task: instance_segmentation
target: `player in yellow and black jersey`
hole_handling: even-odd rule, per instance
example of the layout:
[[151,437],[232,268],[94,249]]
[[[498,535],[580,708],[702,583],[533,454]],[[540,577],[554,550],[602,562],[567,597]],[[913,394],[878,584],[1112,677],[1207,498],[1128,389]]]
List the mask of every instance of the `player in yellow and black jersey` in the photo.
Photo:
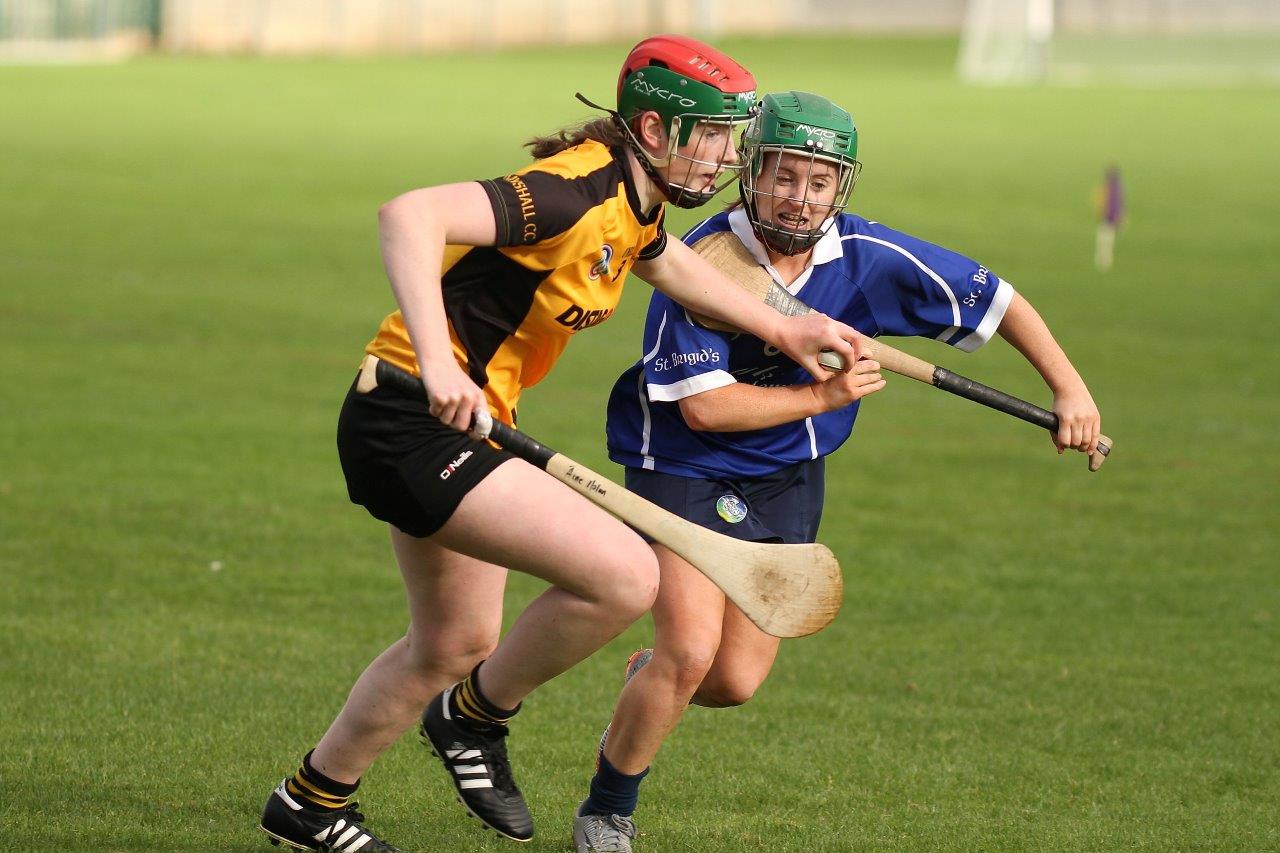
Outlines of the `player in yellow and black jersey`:
[[[833,348],[851,365],[859,354],[854,330],[821,315],[783,317],[726,279],[663,228],[664,203],[698,207],[734,178],[738,162],[733,129],[749,117],[757,88],[750,72],[708,45],[675,35],[642,40],[629,54],[619,75],[617,106],[607,116],[529,143],[535,163],[502,178],[417,189],[391,200],[379,210],[382,256],[400,310],[386,317],[366,353],[421,376],[428,391],[423,399],[383,386],[362,394],[353,383],[340,415],[337,443],[350,497],[388,525],[411,612],[408,630],[364,670],[336,719],[296,772],[271,793],[261,823],[271,838],[302,849],[393,850],[369,832],[351,799],[360,777],[382,751],[420,718],[422,735],[443,762],[468,812],[509,839],[529,840],[534,826],[506,758],[507,724],[527,694],[600,648],[651,607],[659,580],[655,555],[637,534],[544,472],[466,434],[471,425],[495,417],[512,424],[522,392],[546,376],[573,335],[607,319],[616,308],[623,283],[632,271],[688,308],[733,324],[771,343],[819,376],[818,351]],[[547,580],[552,586],[526,608],[499,643],[506,573],[513,569]]]
[[[635,263],[658,256],[666,245],[661,206],[645,212],[627,167],[626,151],[590,139],[514,174],[480,183],[493,207],[497,232],[494,246],[448,245],[445,250],[441,287],[453,354],[475,384],[485,389],[489,407],[496,416],[510,424],[520,391],[543,378],[575,333],[603,321],[616,309],[626,276]],[[419,369],[401,312],[389,314],[366,351],[413,373]],[[728,127],[715,131],[729,137]]]

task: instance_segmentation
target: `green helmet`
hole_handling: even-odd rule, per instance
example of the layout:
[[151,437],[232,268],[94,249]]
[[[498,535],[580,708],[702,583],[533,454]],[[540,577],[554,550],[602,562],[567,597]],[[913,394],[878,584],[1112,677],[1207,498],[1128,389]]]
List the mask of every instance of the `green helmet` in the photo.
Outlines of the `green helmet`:
[[798,254],[814,246],[847,204],[862,165],[857,159],[858,132],[850,114],[825,98],[809,93],[794,91],[765,95],[743,136],[741,192],[748,217],[761,240],[771,248],[786,255]]
[[[621,68],[617,88],[617,116],[646,171],[673,204],[682,207],[695,207],[707,202],[737,174],[729,126],[749,120],[756,96],[754,76],[730,57],[697,40],[680,35],[660,35],[643,40],[632,49]],[[656,158],[643,149],[634,135],[633,119],[648,110],[658,113],[671,141],[666,155]],[[702,154],[716,159],[699,159],[675,152],[677,148],[689,145],[696,127],[702,129],[696,141],[703,141],[702,131],[720,124],[724,140]],[[685,162],[687,175],[714,169],[710,187],[686,186],[658,169],[672,166],[677,159]],[[725,180],[714,180],[723,174]]]

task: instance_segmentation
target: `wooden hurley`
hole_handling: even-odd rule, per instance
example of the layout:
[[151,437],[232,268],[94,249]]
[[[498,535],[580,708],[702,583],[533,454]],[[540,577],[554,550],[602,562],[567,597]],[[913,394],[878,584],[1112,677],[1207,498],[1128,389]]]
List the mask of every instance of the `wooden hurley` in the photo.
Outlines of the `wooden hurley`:
[[[515,455],[540,468],[629,525],[671,549],[708,577],[759,629],[779,638],[810,635],[828,625],[838,613],[844,594],[840,567],[832,551],[820,544],[774,544],[745,542],[701,527],[654,504],[500,421],[494,421],[488,438]],[[364,359],[356,389],[365,394],[382,385],[407,395],[423,398],[427,395],[421,379],[371,355]]]
[[[1002,412],[1056,433],[1059,425],[1058,418],[1053,412],[915,357],[875,339],[867,338],[862,346],[866,355],[880,363],[883,368]],[[692,247],[710,263],[744,288],[781,313],[790,316],[808,314],[813,310],[775,281],[732,232],[717,232],[701,239]],[[1096,453],[1089,454],[1088,465],[1090,471],[1097,471],[1111,452],[1113,441],[1100,435]],[[719,320],[690,312],[694,320],[708,328],[736,333],[742,331]],[[818,361],[831,370],[845,370],[844,360],[836,353],[824,350]]]

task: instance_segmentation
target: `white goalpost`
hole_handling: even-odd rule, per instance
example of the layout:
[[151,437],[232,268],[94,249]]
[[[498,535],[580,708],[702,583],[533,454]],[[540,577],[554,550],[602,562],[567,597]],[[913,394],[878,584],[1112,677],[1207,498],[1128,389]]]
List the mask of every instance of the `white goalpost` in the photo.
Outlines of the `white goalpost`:
[[1055,83],[1118,82],[1153,84],[1280,84],[1280,0],[967,0],[957,69],[964,79],[979,83],[1051,82]]
[[49,63],[111,61],[131,56],[149,49],[158,35],[161,0],[0,0],[0,63]]

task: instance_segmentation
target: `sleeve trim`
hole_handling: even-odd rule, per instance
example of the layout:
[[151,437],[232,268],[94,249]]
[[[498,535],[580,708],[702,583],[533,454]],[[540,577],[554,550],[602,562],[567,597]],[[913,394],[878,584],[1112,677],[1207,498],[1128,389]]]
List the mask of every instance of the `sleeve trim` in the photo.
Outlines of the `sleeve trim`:
[[655,259],[661,255],[666,249],[668,236],[665,228],[660,228],[654,239],[644,246],[637,255],[639,261],[650,261]]
[[510,222],[506,206],[501,195],[501,191],[493,179],[478,181],[486,193],[493,208],[496,228],[495,241],[496,246],[509,246]]
[[672,402],[704,392],[737,383],[732,375],[722,369],[701,374],[667,385],[655,385],[651,383],[647,384],[649,400],[653,402]]
[[1006,281],[1000,278],[999,284],[986,313],[976,330],[956,343],[955,347],[964,352],[973,352],[989,340],[998,328],[1009,305],[1015,293],[1014,287]]

